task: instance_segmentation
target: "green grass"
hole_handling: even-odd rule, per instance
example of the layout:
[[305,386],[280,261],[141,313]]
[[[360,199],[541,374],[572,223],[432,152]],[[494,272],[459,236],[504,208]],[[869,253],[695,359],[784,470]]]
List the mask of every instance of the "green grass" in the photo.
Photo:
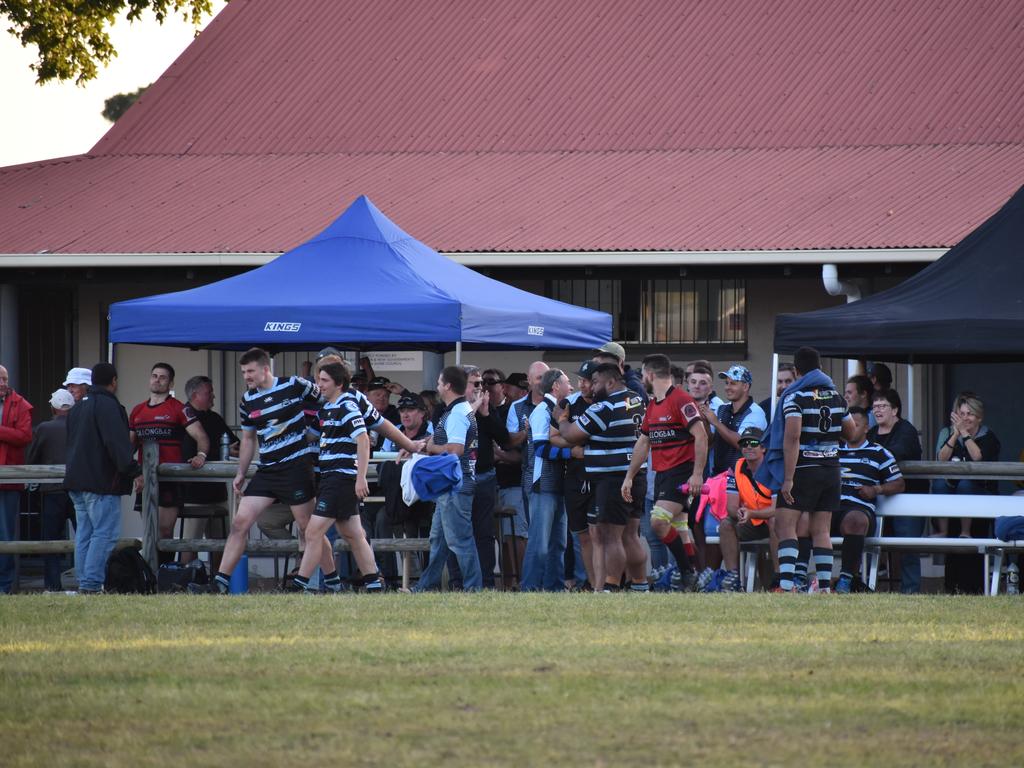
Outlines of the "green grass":
[[0,601],[0,766],[208,766],[351,765],[422,766],[533,765],[1019,765],[1024,763],[1024,602],[1011,598],[743,595],[393,595],[381,596],[110,597],[22,596]]

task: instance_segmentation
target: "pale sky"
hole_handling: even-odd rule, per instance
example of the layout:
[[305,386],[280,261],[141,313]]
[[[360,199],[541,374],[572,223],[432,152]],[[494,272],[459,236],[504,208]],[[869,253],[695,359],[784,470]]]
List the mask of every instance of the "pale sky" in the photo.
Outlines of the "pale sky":
[[[180,17],[168,18],[162,26],[148,13],[132,26],[122,17],[111,30],[111,37],[118,54],[106,69],[101,67],[97,78],[83,87],[54,81],[41,86],[35,84],[35,73],[28,68],[35,59],[34,49],[23,48],[17,38],[6,32],[8,20],[0,16],[0,100],[5,117],[0,122],[0,167],[39,160],[78,154],[88,151],[112,125],[101,115],[105,99],[117,93],[133,91],[156,80],[185,49],[194,37],[194,27]],[[221,10],[225,3],[219,0],[213,3],[215,11]]]

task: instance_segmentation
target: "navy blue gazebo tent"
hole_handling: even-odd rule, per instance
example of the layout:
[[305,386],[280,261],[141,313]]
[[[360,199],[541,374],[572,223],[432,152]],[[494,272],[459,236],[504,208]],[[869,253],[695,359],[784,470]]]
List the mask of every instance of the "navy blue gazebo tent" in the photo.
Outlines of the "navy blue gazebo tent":
[[257,344],[272,349],[310,349],[329,344],[354,349],[428,349],[442,352],[453,348],[592,349],[611,340],[612,321],[610,315],[537,296],[484,276],[445,257],[402,231],[362,195],[335,221],[315,237],[265,265],[242,274],[190,290],[120,302],[110,306],[110,342],[222,349],[244,349]]

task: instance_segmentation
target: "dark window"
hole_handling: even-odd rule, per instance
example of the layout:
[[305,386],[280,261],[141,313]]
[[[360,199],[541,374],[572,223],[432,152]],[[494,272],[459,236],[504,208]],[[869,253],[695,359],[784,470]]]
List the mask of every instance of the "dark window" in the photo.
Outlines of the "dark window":
[[735,345],[746,343],[745,302],[745,284],[743,280],[725,279],[694,279],[673,278],[648,280],[580,279],[553,280],[549,282],[548,295],[557,300],[610,313],[613,319],[613,338],[620,341],[659,344]]

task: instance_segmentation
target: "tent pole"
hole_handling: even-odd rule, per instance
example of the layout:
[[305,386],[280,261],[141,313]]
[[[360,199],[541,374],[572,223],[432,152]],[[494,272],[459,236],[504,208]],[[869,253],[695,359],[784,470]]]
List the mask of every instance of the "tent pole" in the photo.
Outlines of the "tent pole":
[[455,365],[461,365],[462,349],[462,342],[457,340],[455,348]]
[[115,343],[111,342],[108,342],[108,348],[107,352],[108,358],[108,362],[113,365],[115,365]]
[[779,357],[778,353],[773,353],[772,364],[772,374],[770,382],[771,392],[771,407],[772,413],[767,415],[769,420],[774,417],[777,403],[777,392],[776,383],[778,379],[779,365]]
[[906,420],[912,424],[916,424],[914,419],[915,413],[915,401],[916,397],[914,375],[914,368],[912,363],[907,363],[907,412],[905,415],[901,414]]

